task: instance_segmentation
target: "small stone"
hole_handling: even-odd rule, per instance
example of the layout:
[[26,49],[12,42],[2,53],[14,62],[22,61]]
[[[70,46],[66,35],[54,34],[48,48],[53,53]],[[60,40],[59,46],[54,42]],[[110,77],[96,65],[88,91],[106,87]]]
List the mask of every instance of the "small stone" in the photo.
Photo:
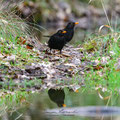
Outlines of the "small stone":
[[80,59],[79,59],[76,58],[72,60],[72,64],[73,63],[76,65],[80,65],[81,63]]

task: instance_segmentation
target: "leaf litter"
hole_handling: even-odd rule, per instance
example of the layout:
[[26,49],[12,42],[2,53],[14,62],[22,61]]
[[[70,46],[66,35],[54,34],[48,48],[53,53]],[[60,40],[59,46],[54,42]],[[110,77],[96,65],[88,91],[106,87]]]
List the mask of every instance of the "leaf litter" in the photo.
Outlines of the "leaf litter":
[[[87,57],[85,57],[84,49],[83,46],[74,47],[71,45],[67,45],[63,50],[62,54],[59,54],[59,52],[55,50],[50,53],[48,48],[46,44],[42,44],[42,43],[36,45],[32,45],[24,38],[23,40],[20,36],[19,40],[19,44],[27,51],[25,51],[28,56],[31,56],[32,59],[22,58],[20,54],[5,54],[7,53],[0,54],[1,63],[0,68],[0,80],[3,81],[7,81],[8,87],[11,83],[11,79],[12,80],[14,84],[11,84],[15,87],[11,86],[16,89],[23,87],[30,82],[30,85],[26,85],[28,91],[29,90],[38,90],[42,90],[48,88],[48,89],[53,88],[60,88],[69,87],[75,91],[82,86],[84,86],[84,78],[85,72],[89,72],[92,68],[99,71],[100,69],[104,69],[104,67],[107,63],[107,61],[111,58],[107,57],[103,57],[100,62],[100,60],[92,60],[88,59],[94,56],[93,52],[87,52],[86,50]],[[12,45],[12,46],[14,50],[15,45]],[[33,40],[29,40],[31,39],[30,37],[28,41],[33,41]],[[12,44],[6,43],[10,46]]]

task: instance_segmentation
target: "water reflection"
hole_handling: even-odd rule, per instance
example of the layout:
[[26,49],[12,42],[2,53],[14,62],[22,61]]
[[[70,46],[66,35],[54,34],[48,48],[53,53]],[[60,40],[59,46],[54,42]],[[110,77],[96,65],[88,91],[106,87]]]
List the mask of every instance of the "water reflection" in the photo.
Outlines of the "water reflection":
[[[97,92],[98,91],[88,91],[82,92],[82,89],[79,90],[79,93],[77,93],[65,88],[64,90],[60,90],[60,91],[64,91],[65,99],[64,98],[64,103],[66,103],[67,107],[65,108],[57,108],[57,110],[55,105],[54,107],[54,104],[52,109],[50,108],[49,110],[55,110],[54,112],[49,114],[49,118],[51,118],[55,120],[88,120],[116,120],[120,119],[120,108],[112,107],[106,107],[107,105],[110,106],[119,106],[119,96],[113,95],[112,96],[109,100],[105,100],[100,98]],[[54,94],[54,91],[53,93],[56,97],[58,96]],[[108,95],[108,93],[103,94],[106,95]],[[72,114],[73,111],[73,113],[75,113],[76,114]],[[45,108],[48,109],[49,107]],[[56,91],[55,93],[57,94]],[[103,107],[98,107],[101,106]],[[70,110],[69,108],[70,106]],[[66,109],[67,111],[66,113]]]
[[62,89],[56,89],[58,90],[53,89],[49,89],[48,92],[49,98],[59,106],[57,107],[64,107],[65,106],[64,102],[65,96],[64,90]]
[[82,107],[78,107],[64,108],[60,109],[62,108],[54,109],[50,109],[46,110],[45,114],[46,113],[48,115],[54,116],[58,115],[69,116],[83,116],[88,117],[86,116],[93,117],[99,117],[103,116],[106,117],[120,115],[120,107],[111,107],[107,106],[109,107],[105,106],[90,106],[84,107],[84,106]]
[[[116,95],[112,95],[112,97],[108,100],[101,99],[98,94],[97,91],[87,91],[87,90],[83,92],[83,89],[79,89],[79,93],[78,91],[77,93],[67,88],[63,89],[59,89],[55,90],[56,89],[51,89],[45,92],[46,91],[42,91],[39,93],[35,93],[30,96],[31,101],[28,102],[27,107],[23,108],[20,109],[16,111],[6,115],[5,117],[8,117],[8,120],[13,120],[19,117],[19,120],[46,120],[46,116],[47,118],[47,120],[119,120],[120,118],[120,107],[118,107],[120,105],[119,100],[120,102],[120,97]],[[63,107],[63,104],[66,104],[66,107]],[[105,96],[109,94],[107,93],[106,93]],[[110,107],[105,107],[107,106],[112,106]],[[117,107],[113,107],[113,106],[117,106]],[[44,109],[44,113],[42,112]],[[4,116],[3,119],[1,120],[4,120]],[[103,107],[98,107],[101,106]],[[108,102],[109,100],[109,104]],[[47,113],[46,111],[47,109]]]

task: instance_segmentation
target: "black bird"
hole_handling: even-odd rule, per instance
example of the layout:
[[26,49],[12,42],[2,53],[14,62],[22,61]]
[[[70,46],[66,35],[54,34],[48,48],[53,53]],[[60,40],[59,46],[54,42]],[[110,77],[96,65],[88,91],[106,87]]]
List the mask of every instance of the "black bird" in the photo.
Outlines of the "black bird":
[[66,31],[64,30],[58,30],[58,32],[52,35],[49,40],[48,43],[48,48],[49,46],[51,52],[52,49],[56,49],[60,50],[60,55],[62,51],[63,46],[64,48],[65,42],[66,41],[64,36],[66,33]]
[[57,90],[53,89],[49,89],[48,92],[49,98],[59,106],[57,107],[65,107],[66,105],[64,103],[65,95],[64,90],[60,89],[55,89]]
[[64,34],[66,41],[66,43],[70,41],[71,41],[72,37],[73,39],[74,32],[74,28],[76,24],[80,24],[77,22],[69,22],[65,28],[63,30],[67,31],[66,32],[65,36]]

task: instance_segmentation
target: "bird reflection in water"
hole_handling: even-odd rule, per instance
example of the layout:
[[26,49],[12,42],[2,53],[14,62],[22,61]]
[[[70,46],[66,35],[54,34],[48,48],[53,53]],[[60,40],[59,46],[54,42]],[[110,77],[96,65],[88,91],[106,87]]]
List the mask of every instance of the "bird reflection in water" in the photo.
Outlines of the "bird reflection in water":
[[49,98],[59,106],[57,107],[66,107],[65,103],[64,105],[65,93],[63,89],[49,89],[48,92]]

